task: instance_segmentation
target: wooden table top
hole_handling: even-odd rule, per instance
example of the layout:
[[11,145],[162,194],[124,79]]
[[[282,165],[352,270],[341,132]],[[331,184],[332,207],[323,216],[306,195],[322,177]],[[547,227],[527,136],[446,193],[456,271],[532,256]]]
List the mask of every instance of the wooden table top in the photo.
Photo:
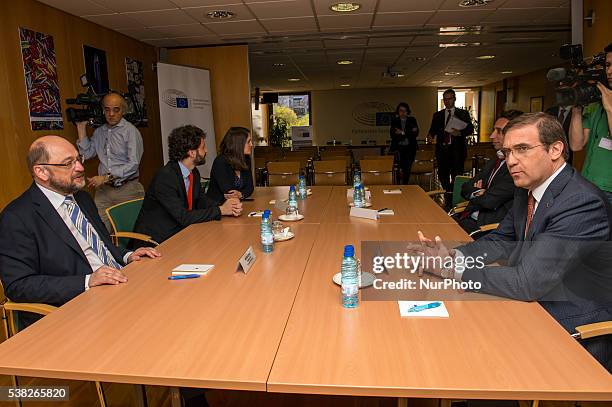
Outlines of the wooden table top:
[[[384,224],[391,223],[436,223],[457,224],[454,220],[447,215],[445,211],[436,204],[420,187],[412,185],[373,185],[368,187],[372,195],[371,201],[372,205],[371,209],[381,209],[385,208],[392,209],[395,214],[391,216],[380,216],[378,221],[353,217],[349,216],[350,208],[347,198],[347,187],[341,186],[335,186],[332,192],[323,217],[325,223],[351,223],[355,224],[378,223]],[[383,189],[400,189],[402,194],[384,194]]]
[[[274,218],[284,213],[278,206],[287,206],[282,201],[288,198],[289,186],[277,186],[275,187],[256,187],[252,197],[254,201],[243,201],[243,214],[239,217],[223,217],[223,223],[232,224],[255,224],[259,225],[261,221],[261,217],[248,217],[248,214],[253,211],[262,211],[266,209],[270,209]],[[298,208],[300,213],[304,215],[304,219],[298,222],[291,223],[312,223],[316,224],[321,223],[323,214],[330,197],[333,187],[329,186],[312,186],[312,195],[308,196],[306,200],[298,200]],[[276,204],[270,204],[270,200],[276,200]]]
[[[164,256],[156,260],[147,259],[124,268],[130,280],[124,285],[95,287],[74,299],[59,309],[0,345],[0,373],[27,376],[130,383],[265,391],[266,381],[319,226],[310,224],[292,225],[297,234],[293,240],[276,244],[273,253],[261,253],[259,225],[229,225],[221,222],[193,225],[158,247]],[[207,275],[197,279],[172,281],[166,280],[172,269],[182,263],[214,264],[215,268]],[[258,258],[248,275],[236,271],[237,260],[252,244]]]
[[455,225],[435,224],[413,225],[323,224],[320,230],[311,255],[268,381],[268,391],[302,393],[383,396],[484,399],[511,399],[612,400],[612,376],[589,355],[539,304],[504,300],[494,301],[465,301],[445,302],[450,318],[401,318],[396,301],[362,301],[355,310],[341,307],[340,288],[332,282],[332,277],[340,268],[343,244],[354,244],[359,254],[362,240],[413,240],[418,228],[430,236],[437,233],[445,240],[464,240],[468,237]]

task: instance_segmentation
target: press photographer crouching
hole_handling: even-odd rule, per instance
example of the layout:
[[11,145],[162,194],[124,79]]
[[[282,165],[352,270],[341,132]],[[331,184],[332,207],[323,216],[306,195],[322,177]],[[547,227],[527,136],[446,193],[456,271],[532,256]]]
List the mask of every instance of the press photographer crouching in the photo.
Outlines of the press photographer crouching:
[[110,225],[104,209],[123,202],[144,197],[144,189],[142,184],[138,182],[140,161],[143,154],[143,139],[138,129],[123,117],[127,110],[127,103],[123,96],[117,93],[111,92],[104,96],[101,102],[104,118],[106,123],[95,130],[91,138],[87,136],[86,129],[90,121],[80,121],[76,122],[78,137],[77,145],[79,152],[86,160],[96,156],[99,158],[98,175],[88,179],[88,186],[96,188],[95,201],[100,216],[110,231]]
[[606,195],[608,199],[612,204],[612,140],[609,129],[612,122],[612,90],[609,89],[612,82],[612,42],[604,49],[604,53],[595,56],[589,66],[591,72],[595,72],[594,65],[603,65],[606,69],[597,70],[602,74],[594,76],[603,76],[595,82],[594,80],[587,81],[589,84],[579,84],[578,96],[582,96],[577,102],[572,110],[572,119],[569,138],[570,148],[574,151],[586,150],[585,159],[582,170],[582,175],[601,189]]

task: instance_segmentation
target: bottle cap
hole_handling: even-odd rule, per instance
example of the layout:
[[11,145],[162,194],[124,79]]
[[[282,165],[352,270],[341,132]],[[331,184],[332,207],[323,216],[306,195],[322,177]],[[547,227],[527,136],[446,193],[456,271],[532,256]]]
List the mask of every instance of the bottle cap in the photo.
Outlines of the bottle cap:
[[344,248],[344,257],[353,257],[354,255],[354,246],[352,245],[346,245]]
[[269,209],[265,209],[263,213],[262,218],[269,218],[271,214],[271,211]]
[[290,191],[295,191],[295,185],[290,185]]

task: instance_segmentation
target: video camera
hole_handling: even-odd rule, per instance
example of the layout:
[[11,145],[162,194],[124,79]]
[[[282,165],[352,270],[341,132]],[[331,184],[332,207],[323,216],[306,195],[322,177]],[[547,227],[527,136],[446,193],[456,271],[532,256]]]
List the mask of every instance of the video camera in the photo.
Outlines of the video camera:
[[[82,108],[76,108],[70,107],[66,109],[68,120],[74,123],[79,122],[86,121],[94,128],[100,127],[106,123],[102,104],[102,100],[105,95],[96,94],[88,80],[86,75],[82,75],[80,78],[82,86],[88,89],[86,93],[80,93],[74,98],[65,99],[67,104],[85,106]],[[124,98],[127,105],[127,109],[123,117],[136,126],[138,126],[144,123],[144,116],[141,108],[137,102],[135,96],[136,92],[132,89],[128,89],[128,93],[120,94]]]
[[560,83],[560,86],[555,89],[556,103],[561,106],[575,105],[579,105],[583,106],[601,100],[601,94],[597,88],[595,83],[600,82],[609,88],[605,68],[606,53],[602,52],[592,57],[591,63],[586,63],[583,58],[582,46],[580,44],[572,45],[567,44],[561,47],[559,54],[562,59],[569,60],[571,65],[570,69],[560,68],[556,68],[549,70],[546,76],[549,81]]

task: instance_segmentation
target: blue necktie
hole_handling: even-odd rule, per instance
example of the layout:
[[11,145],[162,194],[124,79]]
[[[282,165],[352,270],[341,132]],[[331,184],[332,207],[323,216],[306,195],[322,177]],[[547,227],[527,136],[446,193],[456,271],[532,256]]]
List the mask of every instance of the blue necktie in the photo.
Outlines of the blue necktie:
[[104,264],[115,269],[120,269],[123,267],[116,262],[112,255],[93,227],[89,222],[72,196],[67,196],[64,201],[67,206],[70,219],[86,241]]

